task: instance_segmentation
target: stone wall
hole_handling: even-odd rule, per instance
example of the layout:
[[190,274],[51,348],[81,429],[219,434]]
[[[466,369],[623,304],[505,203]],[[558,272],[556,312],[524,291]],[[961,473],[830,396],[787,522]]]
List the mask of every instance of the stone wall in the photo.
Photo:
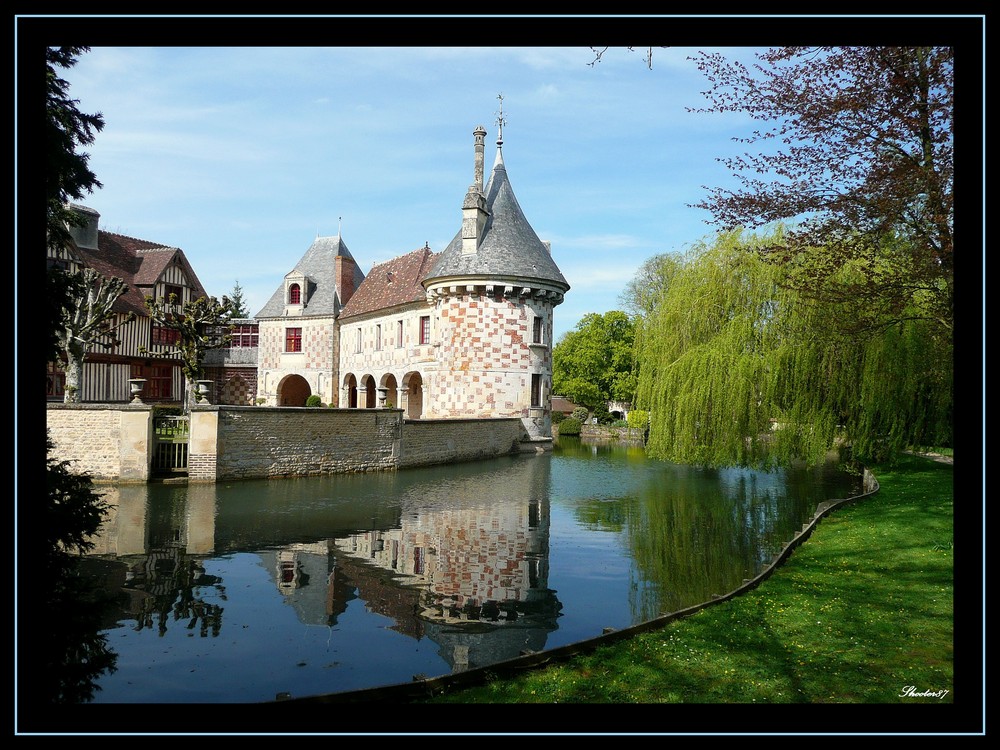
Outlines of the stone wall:
[[454,462],[477,460],[522,452],[522,441],[527,439],[522,421],[517,418],[487,419],[409,420],[403,423],[399,468],[406,468]]
[[[190,482],[211,482],[229,480],[390,470],[483,459],[523,452],[551,449],[551,441],[530,440],[519,418],[404,421],[400,409],[349,409],[195,405],[190,414],[190,438],[188,454],[188,477]],[[48,404],[48,420],[57,459],[75,461],[71,470],[89,473],[95,480],[112,482],[149,481],[153,443],[151,406]]]
[[145,405],[126,406],[113,404],[73,404],[47,403],[46,422],[49,436],[55,446],[51,457],[58,461],[72,461],[71,470],[75,473],[87,473],[96,481],[125,482],[148,482],[152,441],[152,408]]
[[[189,458],[190,479],[194,481],[310,475],[367,471],[391,470],[397,467],[402,416],[400,410],[390,410],[277,407],[196,407],[192,412],[192,443]],[[206,412],[217,413],[217,445],[195,443],[201,432],[194,421]],[[216,457],[214,468],[206,458],[214,453]],[[212,433],[206,424],[206,433]]]

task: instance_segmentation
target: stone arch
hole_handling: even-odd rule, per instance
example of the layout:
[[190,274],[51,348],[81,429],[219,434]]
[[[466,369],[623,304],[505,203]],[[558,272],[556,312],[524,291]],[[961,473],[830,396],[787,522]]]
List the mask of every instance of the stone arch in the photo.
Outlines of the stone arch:
[[301,375],[294,374],[284,377],[279,383],[277,389],[277,406],[305,406],[307,398],[311,395],[311,389],[308,382]]
[[376,381],[371,375],[367,374],[362,376],[360,383],[360,389],[364,389],[364,404],[360,405],[364,408],[376,408]]
[[345,403],[341,404],[342,408],[357,408],[358,404],[358,385],[356,377],[352,372],[345,375],[343,382],[343,388],[346,392],[345,397]]
[[379,405],[391,408],[400,407],[398,392],[398,384],[395,375],[391,373],[387,373],[383,375],[379,385],[380,389],[385,389],[385,403]]
[[401,408],[404,408],[404,414],[406,418],[413,419],[417,419],[421,417],[423,413],[423,379],[420,373],[416,371],[412,371],[403,376],[403,384],[405,404],[400,404]]
[[252,405],[254,397],[253,389],[244,377],[240,375],[233,375],[223,384],[219,398],[219,403],[229,405]]

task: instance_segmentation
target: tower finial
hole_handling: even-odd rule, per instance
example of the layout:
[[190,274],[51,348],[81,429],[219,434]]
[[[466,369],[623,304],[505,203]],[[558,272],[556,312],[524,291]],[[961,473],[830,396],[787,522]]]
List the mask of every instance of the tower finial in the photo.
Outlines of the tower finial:
[[503,127],[505,123],[502,108],[503,96],[501,91],[497,97],[500,102],[500,105],[496,122],[498,129],[497,144],[498,148],[502,148],[503,138]]

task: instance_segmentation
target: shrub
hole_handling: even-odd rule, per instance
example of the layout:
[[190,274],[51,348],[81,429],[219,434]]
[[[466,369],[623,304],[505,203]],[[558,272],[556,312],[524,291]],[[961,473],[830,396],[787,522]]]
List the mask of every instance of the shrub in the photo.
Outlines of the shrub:
[[321,398],[318,394],[313,394],[308,397],[305,404],[308,407],[317,407],[322,406]]
[[581,421],[573,417],[570,417],[563,420],[559,425],[559,436],[579,436],[581,432]]
[[567,418],[565,413],[560,411],[554,411],[552,414],[552,423],[557,425],[563,422]]
[[573,411],[571,416],[582,424],[586,422],[589,416],[589,410],[584,407],[576,407]]

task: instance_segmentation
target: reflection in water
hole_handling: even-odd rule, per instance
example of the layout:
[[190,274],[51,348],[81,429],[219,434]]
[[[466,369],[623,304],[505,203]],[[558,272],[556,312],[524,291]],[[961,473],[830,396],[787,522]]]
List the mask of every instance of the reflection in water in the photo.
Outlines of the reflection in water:
[[97,541],[93,557],[121,567],[122,607],[106,631],[120,656],[118,673],[103,677],[95,702],[244,702],[364,688],[477,667],[601,634],[603,626],[624,627],[724,593],[755,573],[825,498],[847,496],[844,475],[707,471],[647,461],[640,446],[587,444],[563,440],[554,455],[517,457],[404,472],[239,482],[216,485],[125,485],[111,489],[108,500],[116,506]]

